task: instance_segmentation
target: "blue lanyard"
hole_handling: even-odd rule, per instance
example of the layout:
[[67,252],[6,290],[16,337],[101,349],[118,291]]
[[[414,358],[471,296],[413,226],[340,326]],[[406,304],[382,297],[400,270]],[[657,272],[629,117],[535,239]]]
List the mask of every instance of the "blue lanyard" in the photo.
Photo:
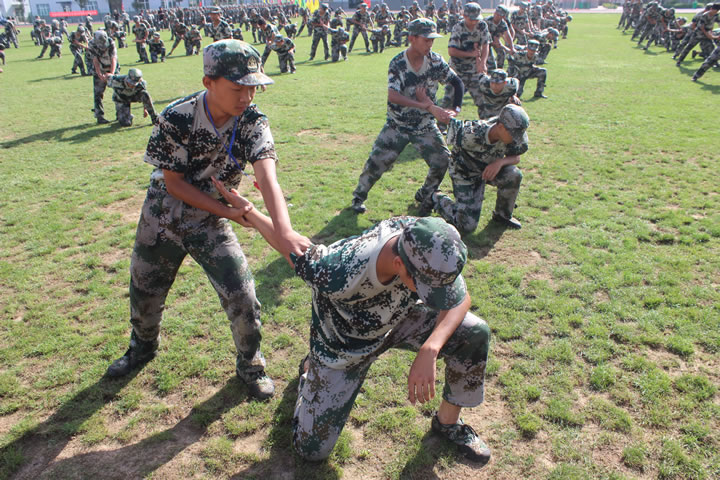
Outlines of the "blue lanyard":
[[239,117],[235,117],[232,133],[229,143],[226,145],[216,127],[210,111],[208,107],[206,98],[207,92],[203,95],[203,99],[205,111],[218,138],[221,142],[228,155],[233,161],[242,174],[252,180],[254,187],[260,190],[258,183],[250,175],[245,172],[233,154],[231,150],[235,140],[236,133]]

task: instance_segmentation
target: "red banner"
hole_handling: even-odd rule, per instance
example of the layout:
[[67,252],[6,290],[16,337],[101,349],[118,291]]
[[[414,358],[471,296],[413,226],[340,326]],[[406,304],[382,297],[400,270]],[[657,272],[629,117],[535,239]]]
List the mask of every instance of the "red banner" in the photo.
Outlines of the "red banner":
[[89,15],[93,16],[98,14],[98,10],[82,10],[80,11],[76,11],[50,12],[49,15],[51,17],[70,17],[85,16]]

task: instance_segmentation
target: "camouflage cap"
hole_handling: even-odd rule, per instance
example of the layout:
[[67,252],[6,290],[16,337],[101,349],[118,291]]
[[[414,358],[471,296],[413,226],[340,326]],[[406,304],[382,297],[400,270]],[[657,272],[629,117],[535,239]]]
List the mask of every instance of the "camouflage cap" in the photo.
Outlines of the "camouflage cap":
[[210,14],[222,14],[222,10],[220,7],[216,6],[214,7],[212,7],[209,11]]
[[281,35],[277,34],[279,35],[275,35],[274,40],[275,43],[279,44],[284,42],[285,40],[285,38]]
[[553,28],[549,28],[547,32],[553,34],[556,38],[559,37],[559,31],[557,29]]
[[275,82],[262,72],[260,54],[253,46],[243,41],[232,39],[225,39],[210,44],[203,49],[204,74],[208,76],[221,76],[236,84],[249,86],[268,85]]
[[524,144],[527,145],[529,141],[526,131],[530,123],[528,115],[522,107],[513,104],[509,104],[504,106],[501,110],[497,121],[505,127],[512,136],[514,143],[520,145]]
[[463,11],[463,15],[467,17],[471,20],[479,20],[483,17],[481,15],[482,11],[480,5],[474,2],[470,2],[465,5]]
[[405,227],[398,240],[398,251],[403,264],[414,281],[418,295],[428,307],[439,310],[449,310],[460,304],[467,295],[465,282],[460,274],[467,260],[467,249],[456,229],[439,217],[421,217]]
[[322,8],[327,11],[328,9],[329,11],[329,5],[326,3],[321,3],[319,7],[320,8]]
[[417,18],[409,23],[408,28],[408,34],[412,36],[417,36],[427,38],[441,38],[442,36],[437,33],[436,25],[433,21],[426,18]]
[[77,30],[77,31],[83,33],[81,32],[85,32],[85,27],[82,25],[78,25]]
[[502,5],[498,5],[495,11],[504,17],[506,17],[508,16],[510,12],[508,8],[506,6]]
[[160,33],[158,32],[154,32],[153,34],[153,38],[154,37],[160,38]]
[[494,69],[489,72],[490,81],[493,83],[502,83],[506,81],[508,75],[507,72],[501,69]]
[[104,30],[98,30],[94,32],[94,37],[93,37],[95,45],[99,48],[104,49],[108,48],[110,44],[110,40],[107,34]]
[[133,83],[137,83],[142,77],[142,72],[140,69],[134,68],[130,68],[127,74],[127,78],[131,80]]
[[140,17],[136,15],[134,16],[133,17],[133,21],[137,22],[140,21]]
[[527,43],[527,48],[531,50],[536,50],[539,48],[540,44],[537,40],[529,40]]
[[685,17],[679,17],[675,20],[678,22],[682,21],[683,22],[687,22],[687,18]]
[[358,6],[358,8],[367,8],[367,4],[361,1]]

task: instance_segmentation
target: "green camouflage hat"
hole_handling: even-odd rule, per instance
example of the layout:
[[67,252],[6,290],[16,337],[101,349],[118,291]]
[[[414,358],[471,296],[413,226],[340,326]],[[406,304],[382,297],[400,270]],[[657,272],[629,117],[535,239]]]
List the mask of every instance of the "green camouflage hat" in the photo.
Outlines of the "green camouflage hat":
[[210,44],[203,49],[204,74],[208,76],[221,76],[239,85],[255,86],[273,84],[273,80],[264,74],[261,67],[261,58],[259,53],[251,44],[235,39],[225,39]]
[[498,122],[504,126],[512,136],[514,143],[519,145],[528,144],[529,140],[526,132],[530,122],[527,114],[522,107],[512,104],[508,104],[503,107],[498,117]]
[[502,83],[506,81],[508,75],[507,72],[501,69],[494,69],[489,72],[490,81],[493,83]]
[[422,217],[405,227],[398,241],[398,249],[399,255],[408,272],[413,279],[420,299],[429,307],[438,310],[449,310],[460,304],[467,295],[465,282],[460,274],[467,260],[467,249],[456,229],[439,217]]
[[558,30],[554,28],[550,28],[548,31],[548,32],[553,34],[556,38],[559,37],[559,32]]
[[426,18],[417,18],[409,23],[408,28],[408,35],[421,37],[428,38],[441,38],[442,36],[437,33],[436,25],[433,21]]
[[133,83],[137,83],[142,77],[142,72],[140,69],[134,68],[129,68],[127,76]]
[[508,16],[510,12],[508,8],[507,7],[503,5],[499,5],[496,9],[496,12],[500,14],[504,17],[506,17]]
[[209,11],[210,14],[222,14],[222,12],[221,8],[216,6],[217,7],[212,7]]
[[540,44],[538,41],[534,40],[529,40],[527,43],[527,48],[531,50],[536,50],[539,48]]
[[463,15],[468,17],[471,20],[478,20],[483,19],[481,15],[482,11],[480,5],[474,2],[470,2],[465,5],[463,11]]

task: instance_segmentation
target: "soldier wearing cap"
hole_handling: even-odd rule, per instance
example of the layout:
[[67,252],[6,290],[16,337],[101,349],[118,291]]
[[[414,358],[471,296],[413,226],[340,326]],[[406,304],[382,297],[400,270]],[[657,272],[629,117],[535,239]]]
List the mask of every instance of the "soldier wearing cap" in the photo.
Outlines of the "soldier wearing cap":
[[232,29],[226,21],[221,19],[222,11],[220,7],[212,7],[209,12],[211,22],[205,25],[206,35],[212,38],[214,42],[220,40],[232,38]]
[[353,24],[353,30],[348,51],[349,54],[352,50],[358,34],[362,34],[366,48],[366,52],[370,54],[369,42],[367,32],[368,28],[373,28],[373,22],[367,11],[367,5],[362,2],[358,5],[358,9],[350,20],[350,23]]
[[311,21],[311,25],[313,28],[313,35],[309,60],[313,61],[317,48],[318,44],[322,39],[325,54],[324,57],[327,61],[330,57],[327,36],[330,22],[329,7],[326,3],[322,3],[318,9],[314,13]]
[[71,73],[73,74],[77,73],[77,68],[79,67],[82,76],[90,75],[90,73],[86,73],[85,66],[83,59],[83,51],[88,48],[88,38],[84,26],[78,24],[77,31],[70,33],[69,48],[74,57]]
[[161,38],[159,32],[154,32],[148,43],[150,55],[151,63],[157,63],[159,56],[161,62],[164,62],[166,51],[163,40]]
[[201,45],[202,35],[196,25],[191,25],[191,27],[187,34],[184,42],[187,56],[192,55],[198,55],[202,47]]
[[376,14],[375,19],[375,23],[381,28],[387,24],[388,29],[385,34],[384,43],[385,45],[389,45],[391,41],[391,34],[389,28],[393,24],[395,19],[393,14],[389,11],[387,3],[382,3],[380,7],[380,11]]
[[497,116],[505,105],[510,104],[521,105],[521,102],[517,96],[517,92],[519,88],[519,83],[517,79],[512,77],[508,77],[507,73],[501,69],[496,69],[491,71],[488,75],[482,77],[479,83],[479,88],[482,98],[481,103],[478,107],[478,118],[482,120]]
[[288,72],[292,74],[296,73],[295,62],[295,46],[293,41],[288,37],[284,37],[279,34],[275,34],[271,48],[277,53],[278,57],[280,72],[284,74]]
[[147,52],[145,48],[145,44],[149,36],[149,27],[139,16],[135,16],[134,19],[135,24],[132,29],[132,32],[135,36],[136,49],[139,56],[139,62],[149,63]]
[[[480,6],[476,3],[471,2],[465,5],[463,13],[464,21],[458,23],[453,27],[448,46],[448,50],[450,57],[450,65],[462,80],[466,91],[472,96],[475,105],[479,105],[480,99],[478,87],[480,76],[486,72],[490,38],[487,25],[482,19]],[[446,86],[444,97],[439,105],[447,109],[452,101],[454,93],[453,89]]]
[[715,64],[717,64],[720,59],[720,43],[717,43],[714,49],[707,57],[703,63],[700,67],[694,74],[691,80],[695,82],[705,74],[707,70],[711,68]]
[[174,41],[173,45],[168,55],[169,57],[173,52],[180,42],[184,40],[188,32],[188,28],[187,25],[180,21],[176,21],[173,27]]
[[203,51],[204,76],[202,82],[207,89],[173,102],[162,112],[149,140],[144,160],[155,167],[140,218],[130,268],[130,303],[132,331],[129,350],[108,368],[107,374],[112,377],[125,376],[154,357],[159,344],[160,324],[166,296],[185,257],[189,254],[202,266],[219,296],[228,317],[237,352],[236,375],[248,385],[250,396],[267,399],[274,394],[274,383],[265,373],[265,360],[260,348],[260,305],[257,299],[251,272],[228,218],[242,221],[243,211],[228,207],[210,178],[215,178],[227,188],[236,188],[248,163],[252,165],[258,186],[277,232],[276,239],[279,249],[301,256],[309,245],[307,239],[295,233],[291,226],[283,194],[277,182],[275,168],[277,157],[268,121],[253,102],[256,87],[274,83],[262,72],[258,50],[245,42],[229,39],[209,44]]
[[536,66],[539,59],[536,53],[540,45],[538,41],[534,40],[529,40],[526,48],[517,50],[515,54],[509,56],[510,69],[509,74],[519,79],[519,89],[517,95],[519,99],[522,95],[525,83],[528,79],[537,78],[537,86],[534,95],[537,98],[547,98],[543,93],[547,76],[547,69]]
[[527,40],[527,35],[534,29],[528,15],[527,9],[528,3],[523,1],[518,3],[519,9],[513,12],[510,17],[510,21],[514,34],[513,36],[517,44],[526,44]]
[[98,124],[104,124],[109,123],[104,117],[103,96],[107,86],[107,82],[115,73],[117,66],[117,53],[114,41],[107,36],[106,32],[102,30],[98,30],[94,34],[85,53],[85,61],[93,76],[94,104],[94,113]]
[[[490,70],[497,68],[502,68],[507,54],[511,54],[515,52],[513,41],[507,19],[510,11],[503,5],[499,5],[492,16],[486,19],[491,40],[491,48],[488,55],[487,65]],[[501,44],[501,39],[505,41],[505,45]],[[496,60],[493,50],[498,55]]]
[[[446,172],[449,159],[449,151],[435,121],[442,118],[446,121],[460,109],[464,92],[462,80],[439,55],[431,50],[435,38],[441,37],[436,31],[436,24],[428,19],[420,18],[409,23],[409,48],[395,56],[389,64],[388,83],[387,119],[373,146],[354,191],[351,207],[355,212],[362,213],[366,211],[365,201],[371,188],[392,165],[408,143],[413,143],[429,167],[424,184],[415,194],[415,198],[420,204],[420,213],[423,214],[431,209],[431,195],[439,186]],[[455,94],[452,104],[452,112],[434,104],[438,83],[453,86]],[[418,101],[418,91],[427,91],[426,100]]]
[[720,10],[720,3],[716,3],[710,5],[707,11],[700,16],[695,23],[695,29],[686,45],[678,55],[676,65],[680,66],[682,62],[690,51],[694,48],[696,44],[700,43],[701,48],[708,56],[713,48],[713,42],[719,38],[712,33],[712,27],[718,20],[718,13]]
[[529,125],[529,119],[522,107],[515,105],[505,105],[499,115],[488,120],[466,121],[451,119],[448,129],[448,143],[453,149],[449,167],[449,173],[453,186],[454,202],[449,196],[439,193],[433,195],[433,209],[463,233],[471,233],[477,228],[481,212],[486,183],[498,187],[497,198],[492,220],[509,228],[520,229],[522,224],[512,216],[523,175],[516,166],[520,160],[520,156],[528,150],[528,139],[526,131]]
[[[382,353],[394,347],[418,351],[408,376],[408,399],[412,404],[429,402],[435,395],[436,362],[439,357],[445,360],[446,372],[441,404],[431,423],[432,431],[453,443],[467,458],[483,466],[490,460],[490,450],[475,431],[459,419],[461,410],[483,403],[485,370],[489,349],[490,330],[486,322],[469,311],[471,300],[461,273],[467,258],[467,249],[456,229],[439,218],[396,217],[381,222],[359,235],[328,245],[313,245],[300,257],[278,249],[312,290],[312,320],[310,330],[310,352],[300,363],[298,393],[293,422],[293,446],[300,456],[311,461],[323,460],[329,456],[343,429],[370,366]],[[245,199],[218,186],[226,200],[237,209],[249,209],[243,220],[257,229],[272,246],[276,243],[273,222],[255,209]]]
[[332,55],[331,58],[332,62],[337,62],[342,55],[343,60],[347,60],[347,43],[349,42],[350,36],[341,25],[336,28],[331,28],[327,30],[331,35],[331,51]]
[[134,117],[131,113],[131,105],[134,101],[142,103],[144,108],[143,113],[145,118],[149,115],[153,124],[157,124],[158,120],[151,98],[147,90],[147,84],[142,78],[142,74],[141,70],[134,68],[130,68],[127,75],[115,75],[110,78],[107,85],[114,90],[112,99],[116,107],[116,116],[118,123],[122,126],[131,126],[133,121]]

